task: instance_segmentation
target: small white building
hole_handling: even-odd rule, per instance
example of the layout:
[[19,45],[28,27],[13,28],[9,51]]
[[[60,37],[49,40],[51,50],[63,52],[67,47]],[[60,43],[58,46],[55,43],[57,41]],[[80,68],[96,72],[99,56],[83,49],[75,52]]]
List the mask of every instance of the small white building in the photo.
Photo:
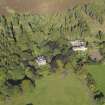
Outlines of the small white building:
[[87,49],[85,42],[78,40],[74,40],[76,41],[71,41],[71,43],[73,51],[86,51]]
[[73,47],[73,51],[86,51],[88,49],[86,47],[82,46],[80,47]]
[[46,65],[47,63],[46,58],[43,56],[38,56],[36,59],[36,63],[40,66]]

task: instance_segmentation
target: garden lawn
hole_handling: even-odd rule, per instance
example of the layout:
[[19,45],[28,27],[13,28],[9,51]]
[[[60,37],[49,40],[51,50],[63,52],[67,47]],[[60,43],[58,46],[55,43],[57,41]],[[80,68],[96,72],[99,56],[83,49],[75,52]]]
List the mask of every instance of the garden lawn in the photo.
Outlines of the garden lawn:
[[96,65],[91,65],[87,67],[87,68],[89,72],[90,73],[94,76],[93,77],[96,81],[96,83],[99,89],[104,92],[105,95],[105,65],[101,65],[103,64],[99,65],[98,64]]
[[[70,73],[65,77],[61,74],[60,74],[56,73],[58,74],[53,74],[49,76],[39,80],[38,79],[36,83],[36,87],[34,91],[34,92],[29,93],[25,93],[25,94],[15,98],[14,96],[14,99],[10,102],[3,104],[5,105],[26,105],[28,103],[33,103],[33,105],[95,105],[92,103],[92,99],[88,92],[88,90],[86,86],[78,79],[74,73]],[[0,104],[0,105],[4,105],[2,104],[4,103]]]

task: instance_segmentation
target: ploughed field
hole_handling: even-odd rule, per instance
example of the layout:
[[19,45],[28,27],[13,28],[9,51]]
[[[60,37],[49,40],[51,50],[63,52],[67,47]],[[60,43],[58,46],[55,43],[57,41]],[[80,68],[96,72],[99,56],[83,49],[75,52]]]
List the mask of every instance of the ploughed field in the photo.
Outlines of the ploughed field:
[[20,12],[25,12],[40,13],[46,13],[44,12],[50,13],[58,11],[60,11],[64,10],[68,8],[73,8],[75,5],[80,4],[86,3],[91,1],[93,0],[0,0],[0,12],[1,14],[5,14],[14,10]]

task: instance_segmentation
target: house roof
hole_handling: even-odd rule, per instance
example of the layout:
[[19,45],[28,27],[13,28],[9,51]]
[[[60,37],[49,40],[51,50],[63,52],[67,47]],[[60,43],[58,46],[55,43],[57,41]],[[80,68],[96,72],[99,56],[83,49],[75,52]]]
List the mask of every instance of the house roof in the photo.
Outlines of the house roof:
[[45,57],[43,56],[39,56],[35,59],[38,60],[45,60]]
[[85,44],[86,43],[80,40],[74,40],[76,41],[71,41],[71,45],[74,46],[84,46]]

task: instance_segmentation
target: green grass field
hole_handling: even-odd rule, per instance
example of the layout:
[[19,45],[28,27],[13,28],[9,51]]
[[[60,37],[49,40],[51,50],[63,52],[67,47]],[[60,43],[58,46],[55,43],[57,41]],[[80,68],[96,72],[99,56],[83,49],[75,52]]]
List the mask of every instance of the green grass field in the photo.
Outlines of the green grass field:
[[26,105],[28,103],[32,102],[33,104],[34,105],[94,105],[92,101],[92,99],[88,92],[88,90],[84,83],[83,83],[77,78],[75,74],[71,73],[70,73],[65,77],[63,77],[63,75],[56,73],[58,74],[54,74],[44,78],[37,81],[37,84],[35,89],[33,93],[27,93],[16,98],[14,96],[14,100],[11,101],[13,102],[3,103],[5,104],[1,103],[0,105]]
[[87,67],[89,72],[93,75],[93,77],[96,81],[97,85],[100,90],[104,92],[105,95],[105,65],[101,65],[103,64],[99,65],[98,64],[96,65],[91,65]]

